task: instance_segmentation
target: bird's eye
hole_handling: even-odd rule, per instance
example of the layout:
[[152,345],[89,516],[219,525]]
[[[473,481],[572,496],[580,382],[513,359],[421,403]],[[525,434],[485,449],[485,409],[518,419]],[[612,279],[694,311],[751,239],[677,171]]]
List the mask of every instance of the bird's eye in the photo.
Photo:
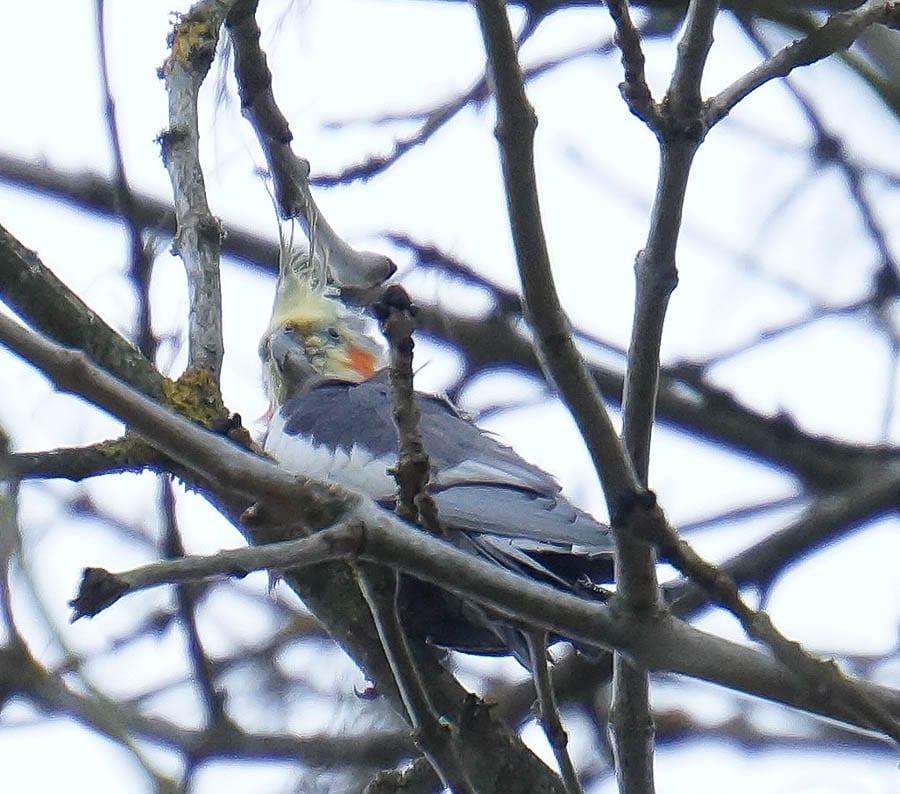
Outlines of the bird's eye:
[[296,330],[296,326],[292,323],[285,323],[283,330],[289,334],[293,334]]
[[327,333],[330,338],[338,341],[341,337],[340,333],[336,327],[330,327],[327,329]]

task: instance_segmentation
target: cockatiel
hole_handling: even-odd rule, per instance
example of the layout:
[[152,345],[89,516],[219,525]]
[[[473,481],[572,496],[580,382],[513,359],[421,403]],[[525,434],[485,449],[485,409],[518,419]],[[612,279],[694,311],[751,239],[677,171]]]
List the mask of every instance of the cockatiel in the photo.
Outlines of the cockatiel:
[[[261,345],[267,389],[273,404],[264,447],[287,470],[336,483],[366,493],[389,508],[396,503],[396,482],[388,470],[397,463],[398,451],[384,345],[374,337],[373,322],[328,292],[306,258],[300,256],[281,269],[271,320]],[[440,397],[417,393],[421,431],[433,472],[429,490],[435,500],[449,541],[502,566],[574,592],[598,592],[595,584],[612,580],[612,543],[609,529],[562,498],[557,481],[481,430]],[[512,653],[522,659],[523,640],[516,630],[487,618],[482,610],[434,587],[408,578],[401,593],[401,610],[407,630],[438,645],[471,652]]]

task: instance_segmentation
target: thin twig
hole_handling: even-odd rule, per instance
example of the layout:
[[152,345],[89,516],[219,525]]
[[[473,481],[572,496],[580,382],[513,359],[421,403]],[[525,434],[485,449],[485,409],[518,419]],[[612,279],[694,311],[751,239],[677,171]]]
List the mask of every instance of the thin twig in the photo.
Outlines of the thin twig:
[[[368,120],[372,125],[400,121],[421,120],[420,126],[411,134],[394,140],[391,152],[381,155],[374,155],[334,173],[318,175],[310,179],[311,184],[320,187],[333,187],[361,180],[368,180],[386,171],[401,159],[404,155],[427,142],[462,111],[471,105],[478,106],[490,97],[490,90],[486,76],[481,76],[466,91],[438,106],[426,110],[403,114],[399,113]],[[576,47],[562,54],[542,59],[523,69],[523,75],[526,82],[542,76],[561,66],[568,65],[579,59],[595,57],[606,54],[613,48],[612,43],[608,39]],[[534,29],[526,27],[517,35],[517,47],[521,47],[533,34]],[[334,129],[344,125],[340,122],[328,122],[325,127]]]
[[[658,125],[654,130],[661,146],[658,186],[651,214],[647,243],[635,261],[636,285],[635,310],[627,361],[623,398],[623,442],[641,485],[647,487],[651,436],[655,418],[660,366],[660,351],[667,301],[677,282],[675,254],[686,187],[693,156],[703,136],[700,121],[700,81],[712,38],[712,27],[718,4],[715,0],[694,0],[690,4],[673,77],[666,96],[664,113],[655,117]],[[647,671],[616,653],[609,729],[615,754],[617,775],[622,792],[653,791],[653,730]],[[617,596],[631,613],[651,612],[658,608],[659,597],[654,548],[633,537],[626,526],[615,522]]]
[[625,81],[620,84],[620,90],[631,112],[646,123],[650,129],[656,131],[661,127],[660,109],[654,100],[647,83],[644,67],[645,61],[641,45],[640,34],[631,17],[627,0],[608,0],[607,5],[616,28],[616,43],[621,50]]
[[582,790],[577,771],[568,750],[568,737],[562,724],[554,690],[550,677],[547,656],[547,633],[530,631],[526,635],[529,651],[532,677],[537,697],[538,715],[560,768],[562,778],[567,794],[581,794]]
[[106,45],[105,16],[105,0],[95,0],[97,23],[99,65],[106,108],[105,116],[114,165],[113,178],[116,209],[124,224],[128,238],[130,253],[130,276],[137,293],[136,329],[137,347],[149,360],[153,361],[157,343],[152,327],[149,291],[153,262],[143,238],[144,230],[133,212],[134,196],[128,180],[110,77]]
[[[541,217],[534,167],[533,141],[537,120],[526,94],[504,4],[496,0],[480,0],[476,3],[497,104],[497,137],[499,145],[512,235],[529,318],[535,330],[542,365],[559,389],[585,440],[602,484],[613,527],[620,527],[628,521],[629,514],[646,499],[646,494],[616,434],[601,396],[574,342],[570,324],[560,304],[553,277]],[[649,783],[653,778],[645,775],[641,783]]]
[[[193,673],[192,677],[197,683],[206,711],[206,719],[208,727],[221,726],[228,721],[224,690],[217,687],[215,681],[215,667],[207,654],[200,636],[197,618],[198,595],[201,591],[194,585],[183,583],[175,586],[175,595],[180,622],[187,639],[188,655]],[[164,519],[163,550],[165,556],[174,559],[184,558],[185,553],[175,512],[175,498],[171,479],[159,477],[160,511]]]
[[9,446],[9,439],[0,425],[0,614],[8,648],[25,643],[17,629],[11,597],[10,577],[13,563],[21,552],[21,537],[18,519],[18,505],[19,483],[14,470],[14,465]]
[[710,127],[719,122],[743,99],[758,88],[773,79],[786,76],[797,68],[810,65],[850,47],[860,34],[873,24],[882,24],[895,27],[900,26],[900,2],[884,2],[875,4],[866,4],[857,9],[832,15],[822,26],[808,34],[805,38],[788,45],[739,78],[705,103],[704,116],[706,125]]
[[439,535],[443,534],[436,503],[428,492],[431,474],[431,465],[419,425],[420,413],[415,397],[413,378],[413,360],[415,317],[416,311],[404,289],[397,284],[386,289],[381,298],[372,308],[379,320],[382,331],[389,342],[390,350],[389,372],[392,402],[392,412],[398,435],[399,456],[394,475],[398,485],[398,515]]
[[[124,222],[131,252],[131,276],[138,294],[137,336],[139,350],[151,361],[156,348],[156,339],[152,330],[148,292],[152,263],[143,242],[143,230],[133,213],[134,198],[127,178],[110,78],[106,48],[104,0],[97,0],[96,6],[99,64],[106,104],[106,119],[114,165],[115,202],[117,211]],[[188,606],[185,588],[177,588],[182,621],[190,638],[191,655],[210,715],[211,725],[219,722],[224,716],[222,696],[214,696],[209,672],[210,665],[200,645],[193,609]],[[135,444],[114,442],[97,446],[89,450],[81,449],[67,455],[58,451],[52,458],[54,464],[70,471],[77,468],[80,474],[84,474],[87,466],[100,465],[108,469],[111,461],[109,456],[103,454],[115,448],[134,451]],[[149,459],[161,460],[157,452],[145,446]],[[161,486],[171,495],[171,484],[161,481]]]
[[721,0],[691,0],[688,9],[684,25],[684,33],[678,45],[675,67],[665,101],[673,115],[684,120],[689,127],[695,126],[699,118],[701,105],[701,81],[709,51],[713,41],[713,26]]
[[367,567],[359,570],[360,587],[372,614],[381,644],[389,661],[394,678],[403,700],[416,743],[440,777],[444,785],[461,794],[476,794],[460,756],[453,726],[442,722],[435,709],[411,651],[399,618],[397,600],[399,585],[398,573],[387,569]]

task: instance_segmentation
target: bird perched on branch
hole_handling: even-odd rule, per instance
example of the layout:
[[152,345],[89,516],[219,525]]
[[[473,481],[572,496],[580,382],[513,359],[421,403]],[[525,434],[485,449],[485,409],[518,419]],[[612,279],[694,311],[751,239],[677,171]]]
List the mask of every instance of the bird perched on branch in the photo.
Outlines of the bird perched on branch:
[[[374,325],[361,311],[347,306],[324,286],[324,274],[315,272],[307,257],[300,257],[281,267],[270,324],[261,344],[266,383],[272,406],[264,449],[289,471],[339,483],[367,494],[386,507],[395,506],[398,486],[390,471],[397,464],[399,444],[392,414],[392,400],[384,345],[374,337]],[[566,501],[553,477],[529,463],[464,417],[445,399],[416,392],[415,399],[420,412],[419,426],[432,471],[428,491],[436,504],[445,539],[496,564],[573,592],[597,592],[596,584],[612,580],[612,542],[609,529]],[[523,644],[517,631],[486,615],[480,608],[424,583],[406,580],[401,595],[401,612],[407,631],[441,646],[477,653],[515,653],[521,660]]]

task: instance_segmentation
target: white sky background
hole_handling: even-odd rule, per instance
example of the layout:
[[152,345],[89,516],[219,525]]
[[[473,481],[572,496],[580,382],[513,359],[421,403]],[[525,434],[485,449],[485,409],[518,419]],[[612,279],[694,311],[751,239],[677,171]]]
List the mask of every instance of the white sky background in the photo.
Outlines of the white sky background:
[[[770,84],[749,98],[704,142],[692,173],[679,252],[679,284],[668,315],[663,352],[667,364],[731,350],[810,311],[801,293],[829,306],[863,298],[879,261],[836,169],[817,170],[806,153],[812,137],[794,102],[781,86]],[[314,173],[332,173],[388,146],[412,124],[373,126],[367,118],[431,107],[467,88],[482,70],[483,50],[473,11],[467,4],[318,0],[294,5],[263,0],[260,19],[277,99],[291,122],[297,152],[310,159]],[[578,60],[535,81],[529,91],[540,118],[537,157],[545,223],[561,298],[576,326],[624,348],[632,313],[634,255],[643,243],[657,169],[656,142],[618,97],[621,68],[616,54]],[[430,142],[369,183],[316,193],[327,219],[351,242],[396,255],[378,231],[401,231],[438,246],[508,288],[518,288],[496,153],[493,104],[462,114]],[[5,8],[6,46],[0,55],[7,123],[0,125],[0,151],[70,172],[112,173],[98,66],[93,3],[20,3]],[[893,362],[886,338],[870,321],[835,317],[728,359],[713,370],[714,380],[763,413],[787,412],[806,430],[865,443],[900,439],[898,411],[884,436],[884,416],[898,398],[888,390]],[[877,654],[895,646],[900,616],[898,521],[894,517],[835,546],[783,578],[772,592],[770,608],[781,629],[821,652]],[[27,558],[39,562],[36,584],[61,635],[81,653],[110,646],[144,611],[168,603],[164,591],[141,595],[93,620],[66,627],[67,607],[84,565],[124,568],[156,557],[152,546],[112,544],[113,531],[84,521],[73,526],[56,499],[76,492],[72,485],[52,483],[22,489]],[[133,309],[124,233],[115,225],[0,185],[0,221],[115,327],[130,334]],[[165,91],[155,72],[165,58],[171,3],[108,3],[108,52],[128,176],[134,190],[168,200],[171,190],[154,138],[167,124]],[[709,742],[658,753],[660,791],[729,791],[887,792],[897,785],[895,762],[885,755],[876,768],[851,756],[805,757],[774,752],[750,757]],[[128,755],[68,722],[31,722],[26,710],[13,707],[0,719],[0,766],[13,791],[28,781],[30,791],[145,791],[148,784]],[[794,492],[791,480],[660,427],[654,441],[651,483],[676,524]],[[603,498],[566,410],[544,398],[532,381],[505,375],[486,378],[464,395],[464,408],[473,412],[501,401],[526,402],[523,408],[492,414],[487,423],[526,456],[558,476],[574,500],[603,516]],[[226,223],[275,237],[274,211],[255,168],[264,162],[232,91],[230,103],[215,104],[216,67],[203,89],[200,142],[210,206]],[[0,421],[19,450],[92,442],[118,433],[117,423],[54,392],[45,380],[2,350]],[[833,59],[796,75],[796,84],[858,161],[900,175],[897,123],[849,70]],[[273,283],[226,263],[223,272],[227,353],[222,381],[227,405],[249,419],[265,411],[256,350],[268,317]],[[98,664],[96,682],[111,694],[135,693],[185,674],[179,638],[170,634]],[[553,17],[523,50],[525,64],[610,38],[612,25],[603,9]],[[264,637],[271,617],[224,593],[207,606],[210,652]],[[184,336],[187,300],[180,261],[163,251],[157,260],[153,289],[155,330]],[[150,476],[88,482],[86,492],[119,520],[146,524],[156,482]],[[196,791],[285,791],[293,778],[289,768],[216,764],[199,775]],[[704,85],[706,94],[720,89],[759,60],[734,24],[721,18]],[[212,551],[240,540],[200,499],[184,498],[178,508],[189,551]],[[724,535],[718,527],[693,536],[700,551],[718,558],[784,524],[790,513],[779,511]],[[896,255],[900,249],[900,197],[882,180],[870,177],[864,186]],[[420,388],[439,390],[453,379],[454,356],[424,342],[419,345]],[[61,657],[24,595],[17,602],[34,653],[49,665]],[[675,44],[655,40],[646,44],[649,80],[658,97],[668,81]],[[407,282],[421,297],[458,302],[458,293],[431,278],[412,277]],[[158,706],[161,712],[191,722],[191,697],[185,688]],[[177,344],[163,349],[159,364],[177,376],[186,352]],[[701,623],[737,638],[730,621],[711,615]],[[347,695],[358,682],[349,665],[337,688]],[[238,591],[264,587],[264,578],[250,578]],[[884,671],[885,683],[900,684],[897,668]],[[697,762],[717,773],[697,779]],[[335,131],[325,123],[355,121]]]

